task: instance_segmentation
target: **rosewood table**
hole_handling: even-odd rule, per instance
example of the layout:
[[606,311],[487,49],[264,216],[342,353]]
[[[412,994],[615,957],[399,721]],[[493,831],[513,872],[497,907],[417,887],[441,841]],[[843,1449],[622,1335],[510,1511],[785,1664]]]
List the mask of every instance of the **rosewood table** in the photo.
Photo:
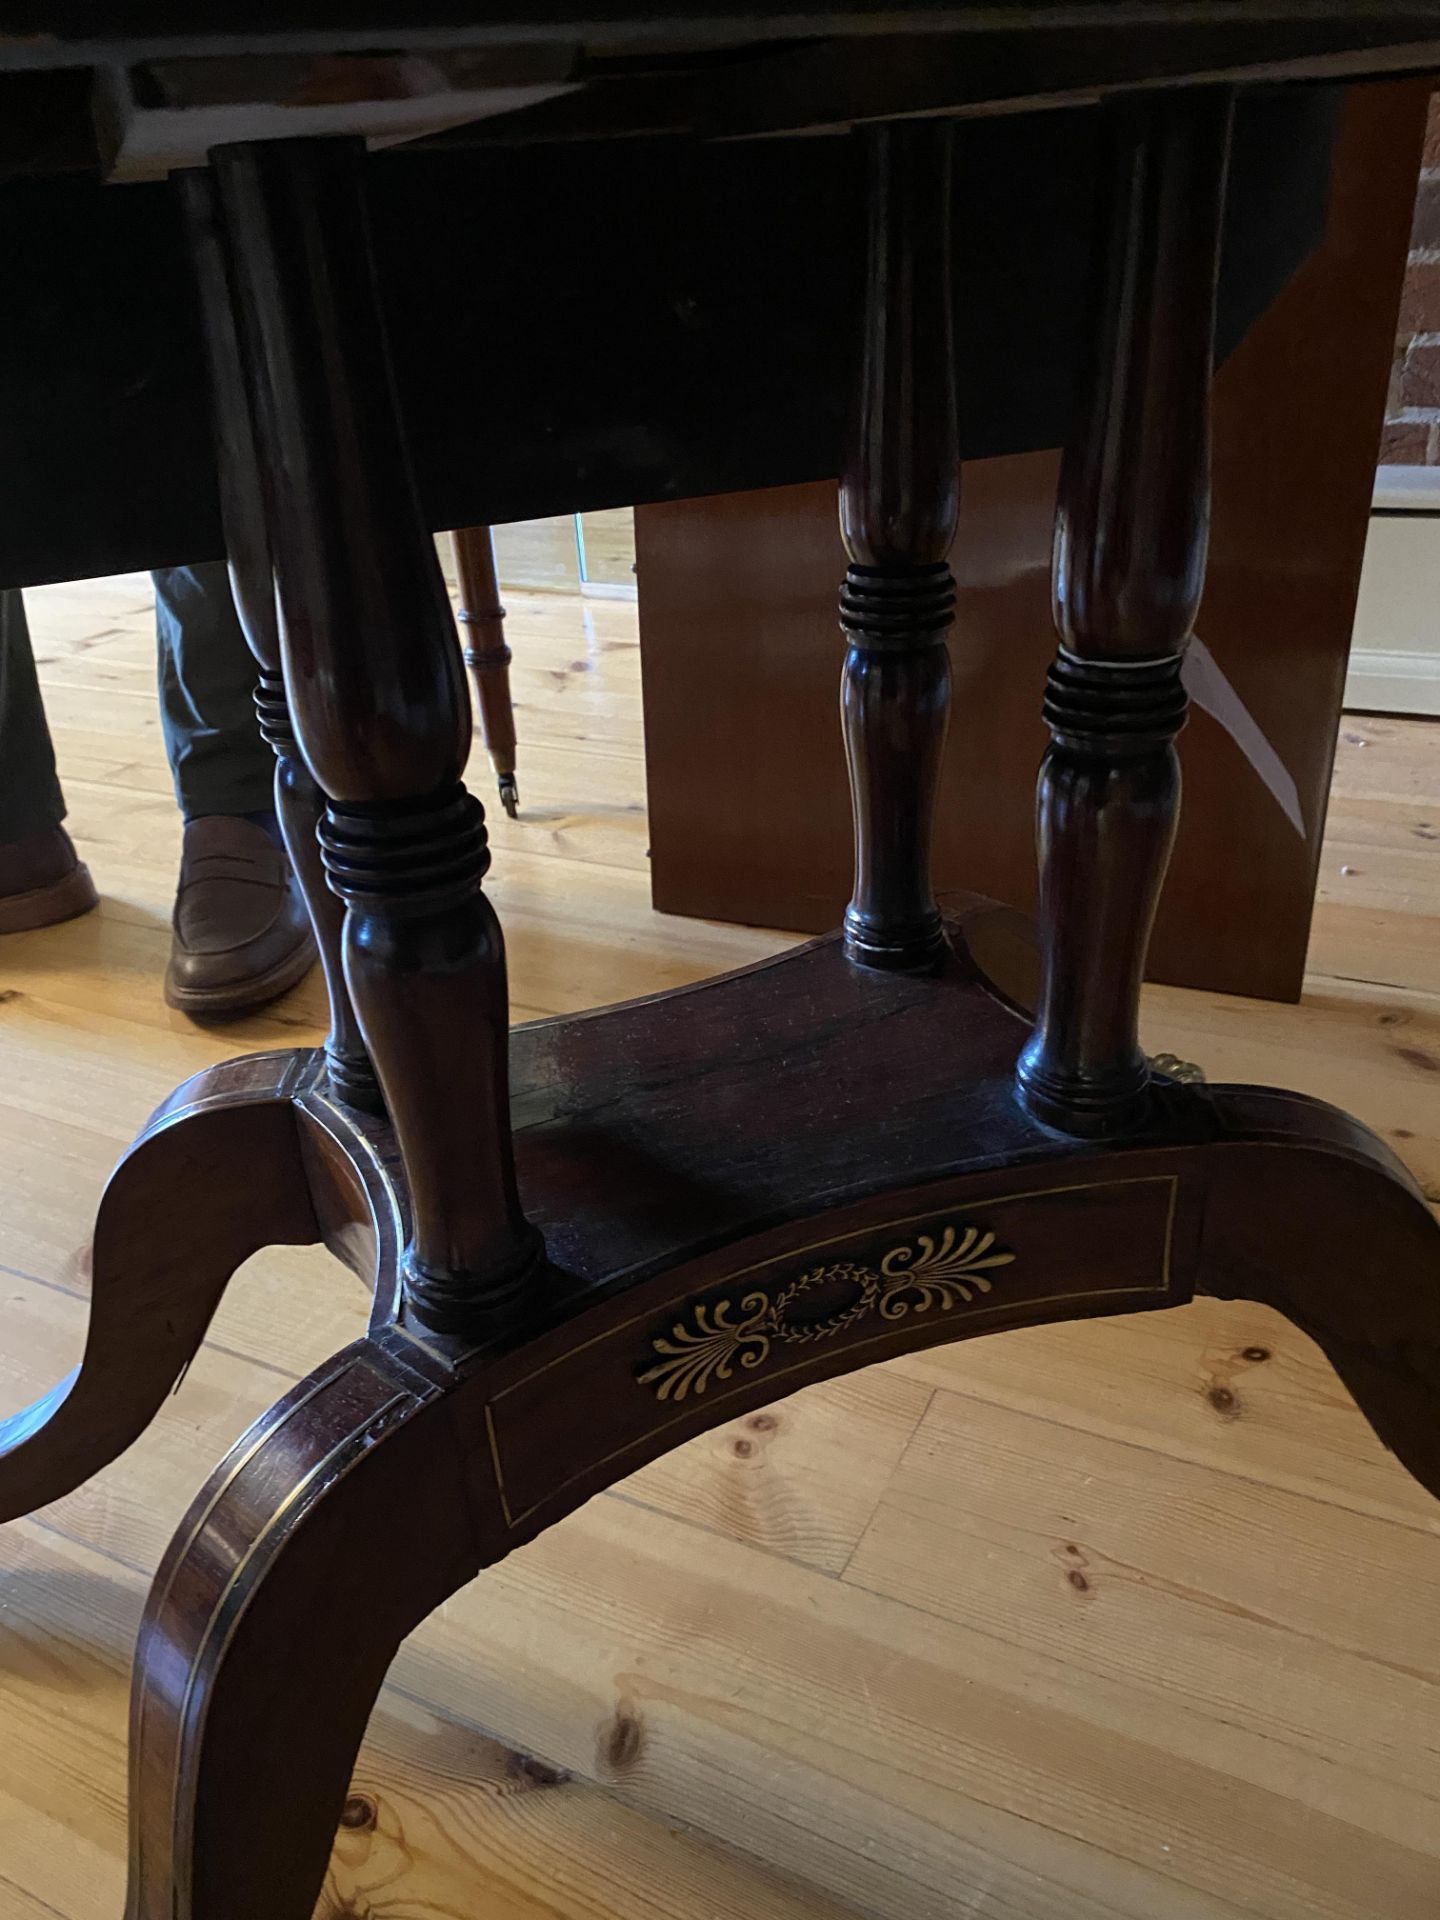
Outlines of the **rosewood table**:
[[[460,783],[470,725],[461,658],[422,502],[427,456],[392,366],[367,204],[372,164],[354,138],[231,142],[177,173],[209,364],[224,534],[277,763],[278,806],[324,953],[332,1022],[325,1046],[233,1060],[188,1082],[155,1114],[110,1181],[95,1227],[90,1335],[77,1372],[0,1429],[0,1519],[51,1502],[101,1469],[144,1430],[196,1351],[232,1271],[262,1245],[322,1242],[374,1284],[371,1327],[265,1414],[205,1483],[157,1572],[134,1661],[128,1920],[307,1920],[372,1703],[402,1637],[472,1576],[650,1457],[797,1386],[913,1348],[1059,1319],[1180,1308],[1197,1293],[1267,1302],[1316,1338],[1386,1444],[1440,1495],[1440,1231],[1411,1179],[1379,1139],[1342,1112],[1282,1089],[1194,1084],[1147,1061],[1137,1042],[1138,986],[1179,802],[1180,667],[1205,569],[1209,380],[1234,86],[1252,76],[1440,65],[1440,8],[1259,7],[1196,33],[1187,7],[1086,8],[1124,33],[1060,27],[1066,8],[1029,10],[1023,32],[995,34],[996,9],[731,13],[671,24],[675,59],[656,55],[665,20],[605,21],[604,47],[634,41],[636,58],[584,128],[593,139],[693,115],[691,134],[862,122],[845,146],[863,181],[853,425],[838,503],[850,563],[840,590],[841,712],[855,808],[855,885],[842,930],[776,960],[681,992],[507,1032],[504,939],[482,884],[489,862],[482,808]],[[927,861],[937,760],[946,721],[959,418],[953,299],[974,299],[949,226],[958,109],[1095,94],[1095,279],[1055,521],[1054,602],[1059,644],[1042,697],[1052,737],[1038,780],[1041,982],[1032,1020],[1007,976],[1007,914],[978,898],[936,904]],[[559,462],[555,498],[629,487],[661,433],[585,470]],[[110,47],[139,62],[174,49],[140,8],[115,8]],[[446,526],[493,520],[504,475],[436,510]],[[11,571],[36,578],[69,538],[58,509]],[[537,451],[506,442],[515,512],[529,511]],[[151,514],[160,541],[191,511],[185,472]],[[676,272],[663,312],[693,331],[701,295]],[[405,38],[355,0],[349,45]],[[79,65],[105,55],[51,19],[49,49]],[[557,124],[588,112],[583,59]],[[260,47],[281,30],[260,11],[242,27]],[[804,468],[767,439],[774,478]],[[736,462],[714,458],[712,485],[735,485]]]

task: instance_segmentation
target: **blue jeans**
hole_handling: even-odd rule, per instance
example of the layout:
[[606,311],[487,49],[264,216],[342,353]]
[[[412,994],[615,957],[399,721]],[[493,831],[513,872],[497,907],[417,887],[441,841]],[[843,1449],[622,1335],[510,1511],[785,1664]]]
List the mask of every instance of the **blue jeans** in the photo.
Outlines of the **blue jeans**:
[[[257,813],[273,806],[274,760],[259,734],[253,704],[256,669],[237,619],[223,563],[154,571],[160,712],[165,743],[178,803],[187,818],[207,813]],[[21,593],[0,591],[0,844],[59,825],[66,810],[36,674]]]

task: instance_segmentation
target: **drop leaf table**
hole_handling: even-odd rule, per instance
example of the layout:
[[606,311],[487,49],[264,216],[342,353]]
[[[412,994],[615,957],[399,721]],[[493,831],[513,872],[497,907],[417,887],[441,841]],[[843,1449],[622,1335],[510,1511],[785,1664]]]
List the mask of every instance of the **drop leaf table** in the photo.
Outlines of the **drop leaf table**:
[[[155,1576],[133,1668],[128,1920],[309,1920],[370,1709],[401,1639],[460,1586],[610,1483],[694,1434],[805,1384],[908,1350],[1054,1320],[1183,1307],[1197,1293],[1268,1302],[1317,1340],[1385,1443],[1440,1495],[1440,1228],[1394,1155],[1345,1113],[1281,1089],[1205,1084],[1147,1061],[1136,1035],[1146,943],[1179,807],[1180,668],[1205,573],[1209,389],[1234,96],[1255,82],[1440,64],[1440,8],[1238,7],[1207,27],[1185,6],[1038,7],[1003,32],[1004,7],[618,18],[590,37],[581,18],[505,19],[477,4],[433,21],[426,46],[575,42],[574,84],[484,150],[493,187],[533,141],[655,139],[657,173],[693,144],[824,126],[844,152],[857,294],[815,361],[852,367],[839,510],[849,565],[839,591],[841,716],[855,811],[855,888],[842,930],[770,962],[675,993],[508,1031],[504,937],[483,885],[489,861],[482,807],[462,786],[470,723],[462,660],[429,528],[503,520],[505,471],[525,513],[553,419],[530,388],[531,432],[489,448],[490,479],[434,507],[371,221],[372,159],[360,135],[224,142],[162,189],[187,246],[208,371],[224,537],[277,767],[278,808],[324,955],[331,1023],[325,1046],[240,1058],[196,1076],[158,1110],[113,1175],[95,1225],[89,1343],[74,1375],[0,1428],[0,1520],[35,1510],[97,1473],[145,1429],[197,1350],[232,1272],[261,1246],[321,1242],[374,1286],[370,1331],[284,1395],[205,1482]],[[984,300],[951,231],[951,197],[967,111],[1090,101],[1096,157],[1092,288],[1070,316],[1081,367],[1059,486],[1053,558],[1057,648],[1042,697],[1052,740],[1039,773],[1040,975],[1033,1019],[1015,981],[1005,909],[931,894],[928,847],[950,680],[953,536],[965,385],[987,375],[956,360],[957,302]],[[631,312],[636,358],[596,369],[616,418],[655,399],[636,369],[717,312],[781,310],[794,210],[780,191],[748,209],[759,257],[778,262],[730,308],[677,244],[653,269],[667,299]],[[50,20],[46,42],[7,39],[0,90],[51,68],[293,46],[304,22],[256,17],[177,44],[136,5],[104,31]],[[552,463],[555,501],[624,500],[641,464],[692,430],[714,447],[718,412],[688,375],[657,412]],[[825,471],[829,446],[782,458],[785,398],[758,376],[748,403],[712,357],[734,432],[706,484],[732,487],[755,438],[779,481]],[[393,44],[409,31],[359,1],[311,35],[317,47]],[[106,208],[150,188],[100,188]]]

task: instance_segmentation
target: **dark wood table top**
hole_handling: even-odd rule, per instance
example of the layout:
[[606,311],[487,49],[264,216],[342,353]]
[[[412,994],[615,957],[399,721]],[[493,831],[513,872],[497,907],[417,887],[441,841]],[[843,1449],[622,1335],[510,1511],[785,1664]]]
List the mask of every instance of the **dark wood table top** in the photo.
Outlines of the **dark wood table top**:
[[[0,0],[0,247],[23,298],[0,306],[0,582],[17,584],[216,556],[221,548],[190,270],[168,183],[110,187],[94,98],[119,70],[140,100],[200,81],[223,100],[370,99],[396,60],[420,55],[466,96],[541,82],[549,96],[371,156],[372,208],[403,404],[430,523],[439,528],[817,479],[835,474],[855,361],[858,190],[848,128],[869,118],[936,111],[969,116],[957,146],[956,273],[961,452],[968,457],[1054,446],[1063,437],[1076,377],[1073,311],[1091,258],[1095,100],[1121,90],[1230,78],[1243,82],[1218,330],[1222,356],[1274,295],[1320,231],[1335,79],[1440,68],[1440,5],[1115,0],[1093,5],[737,6],[485,5],[479,0],[308,0],[306,5]],[[226,137],[252,137],[242,112]]]
[[383,46],[478,48],[541,42],[572,44],[596,54],[639,50],[652,59],[668,53],[770,49],[802,41],[960,35],[998,45],[1070,36],[1072,49],[1102,50],[1109,39],[1125,38],[1139,67],[1141,52],[1169,43],[1189,50],[1190,70],[1336,60],[1353,72],[1371,56],[1389,65],[1406,58],[1401,49],[1440,37],[1440,9],[1430,0],[1239,0],[1225,5],[1189,0],[998,0],[958,5],[926,0],[879,8],[856,0],[762,6],[751,0],[649,0],[649,4],[510,0],[428,0],[420,7],[401,0],[208,0],[202,7],[158,0],[8,0],[0,10],[0,63],[13,68],[41,69],[101,62],[304,49],[369,50]]
[[566,84],[564,96],[471,128],[461,138],[510,142],[680,131],[718,137],[811,129],[900,112],[1016,111],[1084,99],[1096,92],[1180,81],[1338,79],[1440,68],[1440,0],[1238,0],[1228,6],[1201,0],[987,0],[985,5],[912,4],[881,8],[830,0],[826,5],[680,4],[483,4],[481,0],[309,0],[302,6],[223,0],[189,8],[170,0],[4,0],[0,7],[0,71],[29,76],[43,139],[30,124],[12,80],[8,107],[19,128],[0,141],[55,149],[71,130],[84,145],[83,93],[66,89],[84,70],[200,59],[283,63],[318,55],[330,58],[326,87],[337,85],[336,62],[374,57],[377,49],[423,54],[482,90],[545,74]]

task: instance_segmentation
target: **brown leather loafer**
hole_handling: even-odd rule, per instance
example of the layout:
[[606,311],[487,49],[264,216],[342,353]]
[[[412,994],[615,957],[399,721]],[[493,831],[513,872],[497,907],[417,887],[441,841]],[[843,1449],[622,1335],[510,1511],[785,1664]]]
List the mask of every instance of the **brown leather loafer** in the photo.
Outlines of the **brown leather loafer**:
[[79,860],[69,835],[59,826],[0,846],[0,934],[22,932],[51,925],[85,914],[97,904],[98,896],[87,867]]
[[173,941],[164,990],[167,1005],[191,1014],[217,1018],[254,1009],[278,997],[303,978],[317,957],[308,917],[286,855],[262,828],[241,817],[214,814],[186,823],[173,923]]

